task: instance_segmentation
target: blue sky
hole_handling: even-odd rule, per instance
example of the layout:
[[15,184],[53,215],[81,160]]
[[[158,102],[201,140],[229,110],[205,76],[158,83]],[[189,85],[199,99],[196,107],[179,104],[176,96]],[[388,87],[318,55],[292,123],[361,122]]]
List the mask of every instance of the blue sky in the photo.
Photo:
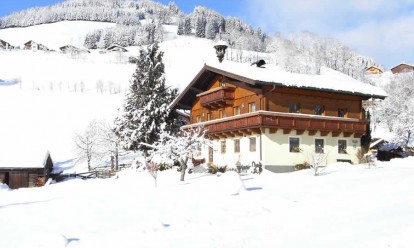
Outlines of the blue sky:
[[[414,63],[414,33],[411,29],[414,25],[414,0],[345,0],[235,0],[177,0],[173,2],[185,13],[191,12],[195,6],[202,5],[214,10],[225,16],[236,16],[255,27],[259,26],[270,35],[280,32],[284,36],[288,36],[290,32],[303,31],[309,31],[324,37],[340,39],[344,44],[360,53],[373,58],[388,69],[401,62]],[[44,6],[59,2],[59,0],[0,0],[0,17],[12,12],[35,6]],[[166,5],[170,0],[161,0]]]

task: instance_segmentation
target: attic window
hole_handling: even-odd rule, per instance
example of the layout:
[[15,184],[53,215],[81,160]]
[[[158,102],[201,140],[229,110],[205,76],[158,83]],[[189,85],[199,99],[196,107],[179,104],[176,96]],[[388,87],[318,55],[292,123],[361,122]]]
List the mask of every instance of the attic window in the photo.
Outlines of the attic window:
[[339,108],[338,111],[338,117],[347,117],[347,109],[345,108]]
[[314,109],[315,113],[315,115],[323,115],[324,111],[324,106],[322,105],[316,105]]
[[300,107],[299,103],[290,103],[289,106],[289,113],[299,113],[299,105]]

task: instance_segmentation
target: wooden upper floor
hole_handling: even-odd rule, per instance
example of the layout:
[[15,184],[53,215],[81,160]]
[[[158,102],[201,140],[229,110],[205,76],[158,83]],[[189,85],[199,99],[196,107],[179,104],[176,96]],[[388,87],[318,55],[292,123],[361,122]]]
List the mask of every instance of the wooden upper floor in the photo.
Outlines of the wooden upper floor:
[[190,123],[195,123],[208,121],[258,111],[260,110],[274,112],[312,115],[362,119],[362,98],[359,96],[347,95],[338,93],[299,89],[284,87],[269,86],[267,85],[257,88],[238,82],[222,81],[220,77],[216,77],[206,91],[198,94],[192,107],[191,108]]
[[[315,87],[297,87],[280,83],[265,82],[245,77],[215,68],[205,66],[205,69],[200,72],[193,81],[176,100],[173,104],[176,108],[183,108],[191,111],[190,118],[190,124],[184,128],[202,124],[208,131],[209,135],[236,135],[245,132],[260,131],[261,128],[282,129],[286,131],[295,130],[300,132],[306,130],[313,132],[330,132],[334,135],[342,132],[346,135],[353,134],[358,137],[365,132],[366,122],[363,117],[362,101],[374,96],[362,93],[334,89],[323,89]],[[376,98],[386,97],[383,95]],[[333,85],[338,82],[332,82]]]

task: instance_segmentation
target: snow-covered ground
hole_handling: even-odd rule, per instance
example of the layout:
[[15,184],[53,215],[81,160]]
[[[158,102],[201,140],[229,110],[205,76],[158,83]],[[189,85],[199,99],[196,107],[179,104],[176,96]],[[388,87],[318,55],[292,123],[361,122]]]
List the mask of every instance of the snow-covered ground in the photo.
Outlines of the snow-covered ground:
[[219,176],[195,173],[188,175],[184,183],[179,182],[179,173],[174,170],[159,172],[156,189],[152,177],[146,172],[138,172],[132,169],[123,170],[117,179],[72,180],[39,188],[12,190],[0,189],[0,224],[1,247],[88,247],[250,247],[346,247],[405,248],[412,247],[414,240],[414,158],[392,160],[370,169],[363,165],[336,164],[328,167],[320,176],[313,176],[310,170],[284,174],[265,172],[261,175],[243,175],[240,182],[237,173],[231,172]]
[[[414,184],[413,157],[379,164],[371,170],[362,165],[353,166],[342,164],[330,165],[320,176],[314,177],[309,170],[286,174],[273,174],[265,171],[262,175],[244,175],[241,182],[235,173],[227,173],[220,176],[194,173],[188,176],[183,184],[179,182],[179,175],[175,170],[159,173],[157,189],[151,176],[145,172],[139,173],[132,169],[123,170],[116,179],[73,180],[38,188],[11,190],[0,184],[0,247],[168,247],[377,247],[412,247],[414,228]],[[5,153],[15,157],[24,156],[40,149],[49,150],[56,165],[80,171],[83,165],[72,166],[74,133],[83,131],[92,119],[112,121],[120,107],[135,66],[124,62],[128,56],[137,56],[139,47],[132,47],[127,54],[110,53],[102,54],[97,51],[79,56],[27,51],[0,51],[0,156]],[[176,38],[174,26],[165,26],[166,40],[160,46],[164,53],[168,85],[183,89],[204,64],[216,59],[212,41],[190,37]],[[90,31],[108,24],[73,22],[63,22],[19,29],[0,30],[0,38],[18,46],[29,40],[35,40],[53,48],[69,44],[80,46],[83,35]]]

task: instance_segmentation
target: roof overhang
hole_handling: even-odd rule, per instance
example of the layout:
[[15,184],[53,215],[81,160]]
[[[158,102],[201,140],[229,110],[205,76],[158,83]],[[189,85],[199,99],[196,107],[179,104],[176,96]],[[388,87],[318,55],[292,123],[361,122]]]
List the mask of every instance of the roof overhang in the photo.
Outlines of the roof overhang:
[[205,64],[202,68],[190,83],[175,100],[171,103],[170,107],[173,108],[190,110],[197,98],[197,94],[201,93],[207,90],[213,79],[217,76],[223,76],[221,77],[244,83],[251,86],[262,86],[266,85],[290,88],[310,90],[326,92],[360,96],[363,100],[367,100],[371,98],[385,99],[386,95],[366,94],[357,92],[333,89],[322,88],[306,86],[301,86],[289,85],[283,82],[266,82],[243,76],[221,69],[211,66]]

